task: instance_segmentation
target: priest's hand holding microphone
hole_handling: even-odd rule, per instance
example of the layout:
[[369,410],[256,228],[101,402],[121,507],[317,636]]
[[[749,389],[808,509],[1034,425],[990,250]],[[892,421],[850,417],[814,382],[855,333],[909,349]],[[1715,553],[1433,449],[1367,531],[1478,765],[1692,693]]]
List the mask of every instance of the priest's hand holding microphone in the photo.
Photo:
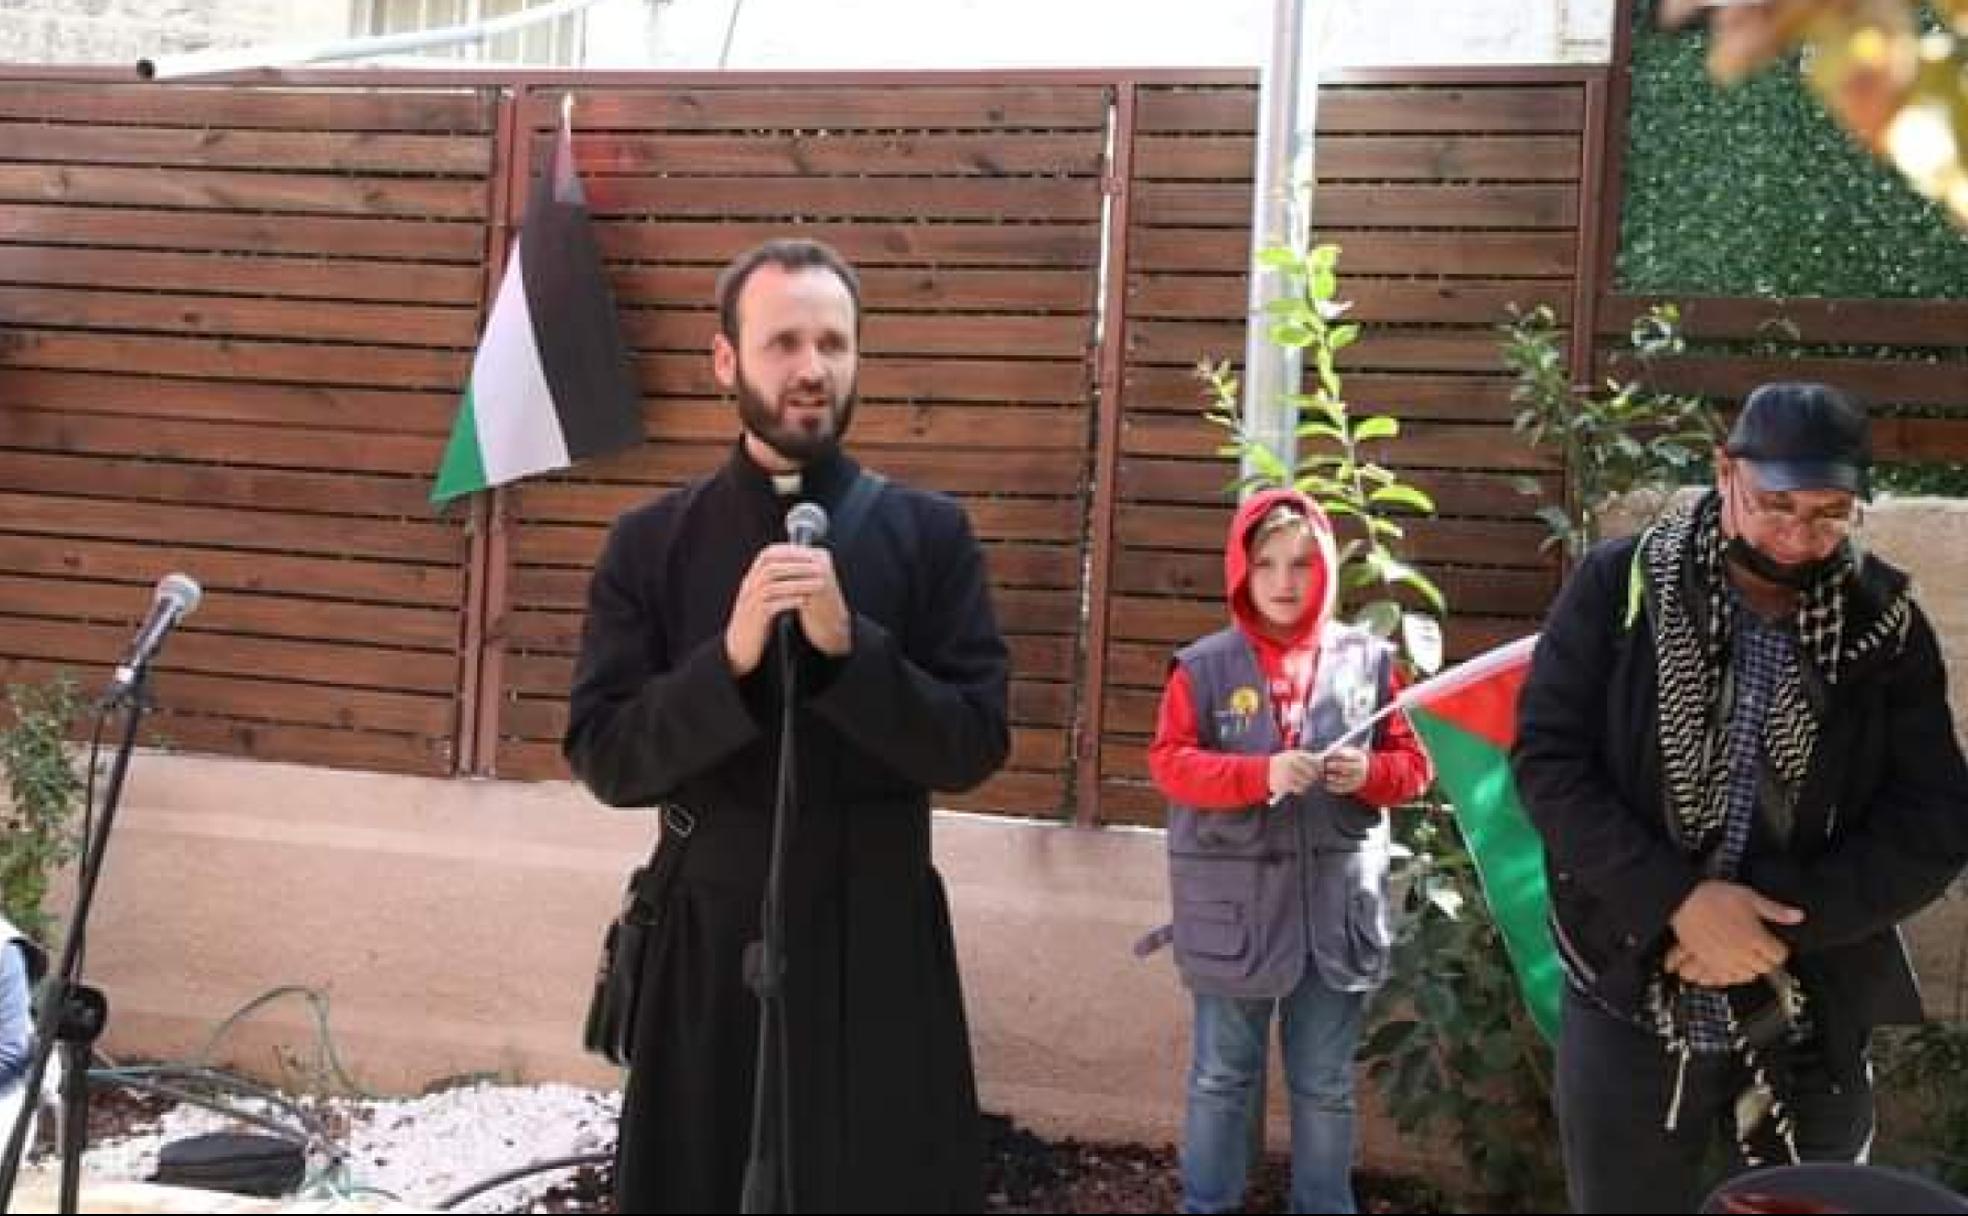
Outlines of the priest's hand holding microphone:
[[787,514],[788,541],[767,546],[759,552],[740,585],[724,638],[725,653],[734,674],[743,677],[757,668],[774,633],[775,621],[786,627],[795,616],[810,643],[823,655],[838,658],[847,655],[852,645],[851,615],[841,591],[830,551],[818,543],[826,535],[827,515],[817,504],[800,503]]

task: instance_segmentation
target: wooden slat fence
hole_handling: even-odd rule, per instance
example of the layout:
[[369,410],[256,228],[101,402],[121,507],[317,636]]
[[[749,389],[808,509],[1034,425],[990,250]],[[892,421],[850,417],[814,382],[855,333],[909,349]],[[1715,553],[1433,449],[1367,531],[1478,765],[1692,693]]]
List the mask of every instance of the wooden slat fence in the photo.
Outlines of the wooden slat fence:
[[[1554,468],[1510,432],[1509,380],[1500,364],[1496,328],[1510,306],[1550,305],[1566,320],[1573,314],[1594,200],[1588,197],[1595,73],[1537,72],[1423,82],[1369,73],[1346,76],[1321,91],[1314,240],[1339,244],[1341,292],[1365,334],[1340,362],[1347,396],[1355,410],[1399,417],[1404,434],[1378,455],[1435,496],[1441,518],[1410,524],[1406,552],[1433,573],[1451,602],[1449,650],[1459,656],[1531,630],[1556,584],[1556,560],[1539,551],[1545,530],[1512,480],[1528,476],[1555,491]],[[1094,602],[1105,618],[1097,777],[1097,815],[1106,821],[1160,822],[1163,801],[1145,781],[1145,749],[1172,648],[1225,622],[1221,556],[1235,462],[1211,455],[1224,436],[1202,418],[1198,361],[1243,357],[1256,92],[1250,83],[1144,86],[1135,103],[1127,260],[1124,370],[1113,514],[1111,583]]]
[[432,774],[453,772],[468,545],[459,522],[436,517],[424,501],[474,341],[481,298],[496,91],[480,89],[353,91],[36,81],[0,81],[0,680],[37,679],[60,667],[98,685],[145,611],[158,573],[183,568],[204,583],[207,600],[171,642],[157,681],[149,738],[193,750]]
[[[1014,655],[1014,750],[1007,771],[955,804],[1030,814],[1054,814],[1066,801],[1091,439],[1088,413],[1109,89],[1087,84],[1016,86],[823,84],[580,91],[576,98],[577,149],[630,344],[644,376],[648,445],[512,491],[501,513],[505,577],[493,581],[485,686],[504,690],[485,751],[500,776],[562,776],[558,747],[586,577],[609,523],[621,510],[722,461],[736,435],[735,413],[710,376],[714,277],[725,262],[755,241],[794,228],[833,243],[864,275],[863,395],[849,440],[857,458],[889,475],[953,493],[965,503],[988,553],[997,607]],[[545,87],[527,95],[519,119],[534,163],[542,163],[562,91]]]
[[[181,567],[207,584],[209,600],[172,644],[158,684],[157,733],[189,749],[397,771],[559,777],[558,741],[588,568],[615,514],[723,460],[736,425],[709,372],[713,277],[732,253],[790,229],[829,239],[862,268],[869,302],[855,452],[890,475],[957,494],[978,523],[1015,660],[1013,765],[961,805],[1087,821],[1156,821],[1141,756],[1171,646],[1221,622],[1219,553],[1230,477],[1189,370],[1200,357],[1241,358],[1255,85],[1249,72],[956,75],[334,77],[296,73],[275,84],[127,85],[100,78],[0,80],[0,678],[36,677],[60,665],[97,680],[119,654],[159,572]],[[1318,235],[1343,245],[1342,282],[1368,332],[1344,364],[1350,399],[1408,427],[1389,455],[1442,503],[1443,519],[1415,525],[1412,553],[1439,575],[1452,600],[1451,649],[1460,654],[1529,628],[1557,578],[1514,476],[1556,479],[1513,435],[1494,328],[1507,305],[1548,303],[1569,320],[1598,306],[1593,216],[1603,72],[1475,69],[1342,76],[1322,98]],[[565,89],[576,89],[577,150],[645,395],[646,445],[437,514],[425,502],[483,313]]]
[[[1606,294],[1598,307],[1598,366],[1601,374],[1635,378],[1663,390],[1701,394],[1728,415],[1755,386],[1771,380],[1816,380],[1839,386],[1870,408],[1876,458],[1896,462],[1968,462],[1968,300],[1780,300],[1728,297],[1682,299]],[[1654,303],[1673,303],[1679,308],[1689,353],[1640,367],[1631,357],[1626,339],[1633,320]]]

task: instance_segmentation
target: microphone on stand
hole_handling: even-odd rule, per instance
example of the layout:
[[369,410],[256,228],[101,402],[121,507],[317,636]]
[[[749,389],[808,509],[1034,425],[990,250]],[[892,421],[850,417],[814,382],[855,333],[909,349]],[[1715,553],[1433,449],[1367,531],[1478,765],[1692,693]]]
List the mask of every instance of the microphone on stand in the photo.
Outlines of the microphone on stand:
[[[73,909],[68,919],[60,958],[43,980],[34,1002],[31,1044],[24,1078],[19,1083],[23,1102],[0,1148],[0,1210],[11,1209],[33,1113],[47,1076],[59,1075],[61,1098],[59,1213],[80,1212],[81,1164],[88,1136],[89,1068],[93,1046],[105,1027],[108,1003],[100,990],[82,983],[83,944],[104,857],[146,704],[141,693],[149,665],[171,629],[197,606],[203,593],[196,582],[182,573],[170,573],[158,582],[151,610],[98,705],[99,726],[113,708],[124,711],[123,734],[110,767],[99,813],[88,826],[79,850]],[[64,1060],[57,1066],[54,1052],[61,1050]]]
[[115,668],[106,698],[112,702],[127,694],[137,683],[171,629],[196,609],[202,597],[201,587],[187,575],[173,572],[163,577],[156,586],[153,603],[148,617],[139,631],[124,661]]
[[[760,938],[747,945],[743,965],[747,983],[760,1001],[749,1155],[742,1182],[740,1211],[746,1213],[795,1211],[791,1171],[792,1119],[788,1073],[789,1033],[782,988],[785,942],[783,899],[785,854],[793,828],[797,790],[796,766],[797,668],[792,647],[793,611],[778,616],[781,717],[770,853],[760,908]],[[789,543],[810,548],[824,542],[829,524],[826,509],[814,502],[800,502],[788,511],[784,525]]]

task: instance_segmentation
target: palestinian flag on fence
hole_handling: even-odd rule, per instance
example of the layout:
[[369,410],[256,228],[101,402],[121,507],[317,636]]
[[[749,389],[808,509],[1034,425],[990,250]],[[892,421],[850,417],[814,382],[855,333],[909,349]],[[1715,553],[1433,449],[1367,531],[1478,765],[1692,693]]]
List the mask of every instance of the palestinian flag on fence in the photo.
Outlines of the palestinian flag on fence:
[[1535,635],[1491,650],[1403,691],[1396,704],[1405,711],[1433,760],[1439,781],[1449,797],[1534,1021],[1548,1039],[1555,1039],[1562,979],[1550,933],[1542,844],[1519,799],[1509,765],[1509,751],[1516,738],[1516,708],[1536,640]]
[[627,447],[641,440],[639,397],[573,158],[570,124],[565,109],[548,170],[536,181],[473,363],[471,377],[433,488],[432,502],[439,502]]

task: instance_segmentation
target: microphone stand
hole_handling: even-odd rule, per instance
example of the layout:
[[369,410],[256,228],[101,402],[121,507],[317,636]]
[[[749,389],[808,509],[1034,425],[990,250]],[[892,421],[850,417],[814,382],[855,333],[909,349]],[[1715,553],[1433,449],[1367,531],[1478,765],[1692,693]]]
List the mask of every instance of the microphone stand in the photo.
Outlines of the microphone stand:
[[776,621],[782,705],[780,745],[770,854],[761,907],[761,940],[748,944],[744,961],[745,979],[760,1001],[750,1155],[745,1170],[741,1208],[742,1213],[795,1212],[791,1170],[792,1120],[784,995],[784,864],[792,823],[796,777],[796,637],[790,612]]
[[63,1054],[60,1139],[61,1163],[59,1213],[78,1213],[81,1162],[86,1146],[88,1106],[88,1071],[94,1044],[106,1025],[108,1003],[100,991],[81,983],[86,926],[143,712],[148,708],[144,695],[148,666],[139,662],[99,704],[99,713],[122,707],[126,718],[105,791],[102,812],[81,854],[77,889],[60,959],[45,979],[35,1005],[33,1054],[23,1085],[23,1100],[0,1160],[0,1210],[11,1210],[18,1173],[52,1053],[59,1044]]

